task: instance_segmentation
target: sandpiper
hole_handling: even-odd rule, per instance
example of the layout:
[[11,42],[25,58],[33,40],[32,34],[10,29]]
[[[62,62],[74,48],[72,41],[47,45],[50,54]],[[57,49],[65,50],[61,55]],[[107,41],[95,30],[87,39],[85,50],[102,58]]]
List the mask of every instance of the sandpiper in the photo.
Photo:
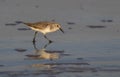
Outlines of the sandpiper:
[[55,32],[55,31],[59,30],[64,33],[63,28],[62,30],[61,25],[55,22],[44,21],[33,23],[28,23],[20,21],[16,21],[16,23],[22,23],[28,26],[33,30],[35,31],[34,38],[33,39],[33,43],[35,43],[36,34],[39,32],[40,32],[44,35],[44,39],[45,37],[51,44],[52,41],[51,40],[47,38],[46,34],[51,32]]

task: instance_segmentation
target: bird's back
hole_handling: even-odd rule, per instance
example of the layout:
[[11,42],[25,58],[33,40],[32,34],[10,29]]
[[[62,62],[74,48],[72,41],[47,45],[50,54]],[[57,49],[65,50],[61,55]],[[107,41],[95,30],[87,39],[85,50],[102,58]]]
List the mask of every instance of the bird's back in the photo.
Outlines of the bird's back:
[[45,28],[54,24],[57,24],[54,22],[50,22],[44,21],[42,22],[30,23],[23,23],[26,25],[30,27],[36,28],[39,29],[45,29]]

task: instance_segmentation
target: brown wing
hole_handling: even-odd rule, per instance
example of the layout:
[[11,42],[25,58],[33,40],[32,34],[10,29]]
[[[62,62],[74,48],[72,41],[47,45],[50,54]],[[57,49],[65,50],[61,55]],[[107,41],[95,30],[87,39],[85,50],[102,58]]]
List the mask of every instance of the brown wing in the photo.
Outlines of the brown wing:
[[[23,23],[30,27],[36,28],[39,29],[44,29],[48,26],[52,25],[56,23],[54,22],[50,22],[45,21],[41,22],[31,23]],[[51,26],[51,27],[52,27],[53,26]]]
[[38,23],[33,23],[31,27],[42,29],[44,29],[48,26],[55,24],[56,23],[50,22],[36,22]]

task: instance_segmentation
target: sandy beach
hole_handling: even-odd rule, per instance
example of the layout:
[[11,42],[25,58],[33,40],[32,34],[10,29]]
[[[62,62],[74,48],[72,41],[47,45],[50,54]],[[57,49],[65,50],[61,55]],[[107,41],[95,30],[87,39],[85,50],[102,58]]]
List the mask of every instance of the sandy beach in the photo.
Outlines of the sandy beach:
[[[0,0],[0,77],[34,77],[32,76],[39,77],[69,77],[67,76],[74,77],[119,77],[120,75],[120,38],[120,9],[119,11],[120,4],[119,0],[82,0],[45,0]],[[36,42],[35,46],[32,42],[33,37],[35,32],[33,31],[23,24],[18,24],[14,21],[36,22],[41,21],[53,21],[61,24],[62,27],[65,32],[64,34],[59,31],[52,33],[46,34],[50,39],[54,41],[53,43],[49,44],[47,40],[43,36],[40,32],[37,35]],[[53,57],[47,57],[43,55],[50,55]]]

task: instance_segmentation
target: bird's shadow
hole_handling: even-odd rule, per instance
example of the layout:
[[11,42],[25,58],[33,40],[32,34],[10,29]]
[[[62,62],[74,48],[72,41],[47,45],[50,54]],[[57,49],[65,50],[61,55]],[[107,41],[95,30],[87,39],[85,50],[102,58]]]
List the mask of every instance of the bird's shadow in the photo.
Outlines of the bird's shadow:
[[36,43],[37,42],[33,43],[34,50],[35,48],[34,54],[28,54],[26,55],[28,59],[37,59],[42,60],[40,59],[49,60],[56,60],[60,58],[61,56],[65,55],[63,50],[47,50],[46,48],[54,42],[49,42],[43,46],[43,47],[39,49],[38,47],[37,49]]

